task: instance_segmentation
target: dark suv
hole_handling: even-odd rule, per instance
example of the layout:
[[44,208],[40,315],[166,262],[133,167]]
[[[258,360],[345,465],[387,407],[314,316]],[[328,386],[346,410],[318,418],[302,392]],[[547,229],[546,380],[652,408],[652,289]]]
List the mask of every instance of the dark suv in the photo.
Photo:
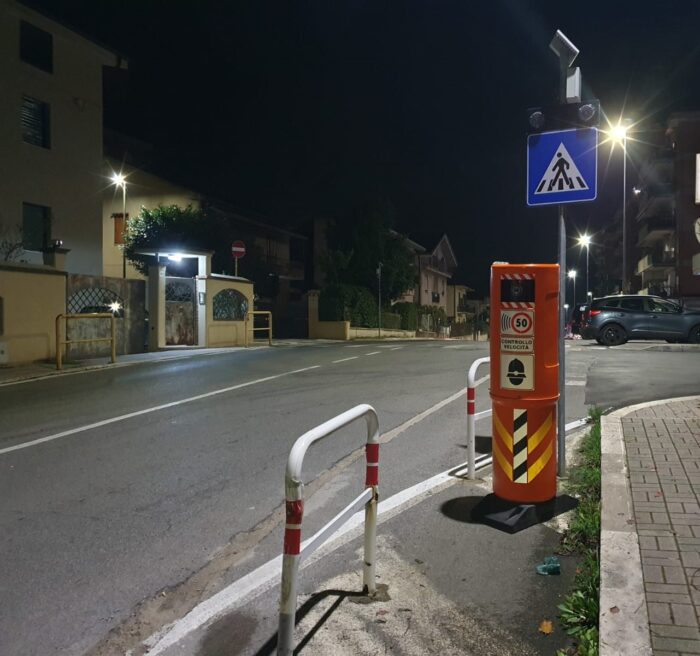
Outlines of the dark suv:
[[639,295],[617,295],[594,299],[586,313],[581,328],[581,336],[586,339],[595,339],[598,343],[608,346],[620,345],[631,339],[662,339],[672,342],[687,342],[700,343],[700,310],[688,310],[678,303],[655,296]]

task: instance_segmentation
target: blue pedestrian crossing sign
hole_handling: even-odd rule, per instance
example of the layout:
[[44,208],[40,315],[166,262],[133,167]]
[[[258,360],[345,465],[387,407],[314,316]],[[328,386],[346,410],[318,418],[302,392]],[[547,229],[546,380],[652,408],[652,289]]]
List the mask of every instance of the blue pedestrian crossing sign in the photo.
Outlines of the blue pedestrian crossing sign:
[[598,130],[594,128],[583,128],[533,134],[528,136],[527,155],[527,204],[530,206],[591,201],[596,199],[597,187]]

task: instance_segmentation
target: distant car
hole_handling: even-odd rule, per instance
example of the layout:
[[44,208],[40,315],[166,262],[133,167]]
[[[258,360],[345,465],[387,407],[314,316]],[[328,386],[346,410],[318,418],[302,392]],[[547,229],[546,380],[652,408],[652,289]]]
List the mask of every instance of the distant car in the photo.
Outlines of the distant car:
[[683,342],[700,343],[700,310],[685,309],[683,305],[661,297],[642,295],[617,295],[593,299],[584,317],[581,327],[581,334],[584,339],[594,339],[602,345],[611,346],[622,345],[630,339],[663,339],[669,342]]

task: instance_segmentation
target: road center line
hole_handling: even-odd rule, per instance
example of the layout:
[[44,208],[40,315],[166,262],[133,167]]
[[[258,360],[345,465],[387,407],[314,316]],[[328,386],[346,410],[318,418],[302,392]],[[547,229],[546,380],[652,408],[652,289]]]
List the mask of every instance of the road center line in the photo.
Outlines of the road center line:
[[349,357],[333,361],[331,362],[334,363],[340,363],[356,359],[358,359],[359,356],[352,356],[350,357]]
[[376,351],[374,352],[367,353],[364,355],[369,356],[379,354],[382,352],[380,351]]
[[320,364],[254,380],[175,401],[140,410],[64,431],[27,442],[0,449],[0,455],[11,452],[24,449],[44,443],[111,424],[126,420],[131,418],[148,414],[180,405],[200,400],[283,377],[319,368]]

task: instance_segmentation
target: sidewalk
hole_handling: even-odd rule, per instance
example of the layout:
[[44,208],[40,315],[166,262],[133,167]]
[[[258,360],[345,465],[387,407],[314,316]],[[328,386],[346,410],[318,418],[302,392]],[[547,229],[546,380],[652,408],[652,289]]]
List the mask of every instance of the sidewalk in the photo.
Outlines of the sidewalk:
[[677,656],[700,653],[700,513],[700,396],[630,406],[602,419],[602,472],[603,482],[601,552],[601,656],[632,654],[636,656]]

